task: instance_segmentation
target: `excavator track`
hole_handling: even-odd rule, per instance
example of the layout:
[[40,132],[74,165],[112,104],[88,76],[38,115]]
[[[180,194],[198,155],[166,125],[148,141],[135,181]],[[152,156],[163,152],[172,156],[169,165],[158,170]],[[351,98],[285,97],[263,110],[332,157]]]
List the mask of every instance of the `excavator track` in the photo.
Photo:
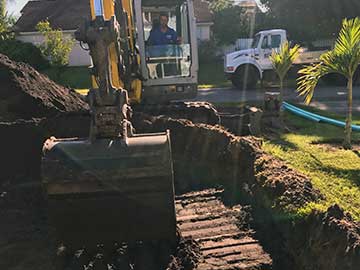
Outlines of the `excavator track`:
[[180,102],[173,102],[166,104],[144,104],[132,105],[133,111],[146,114],[153,116],[158,116],[162,115],[177,119],[186,119],[191,121],[194,123],[202,123],[211,125],[215,125],[220,124],[220,117],[215,107],[211,103],[205,102]]
[[221,199],[223,190],[211,189],[200,191],[192,192],[176,197],[177,222],[184,237],[191,237],[199,243],[203,259],[201,260],[196,269],[201,270],[220,270],[243,269],[262,269],[267,270],[272,268],[272,259],[263,249],[261,245],[253,236],[253,231],[247,228],[243,228],[239,222],[241,219],[241,206],[236,206],[229,208],[224,205]]

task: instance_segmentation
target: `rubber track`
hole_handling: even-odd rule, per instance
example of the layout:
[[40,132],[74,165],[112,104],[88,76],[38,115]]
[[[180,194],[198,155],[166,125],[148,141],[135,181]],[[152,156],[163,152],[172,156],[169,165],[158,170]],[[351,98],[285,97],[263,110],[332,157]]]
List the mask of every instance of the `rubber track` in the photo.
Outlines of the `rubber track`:
[[245,269],[250,270],[254,269],[261,270],[265,270],[272,269],[272,260],[269,255],[263,249],[259,242],[253,236],[253,231],[247,230],[241,230],[237,225],[237,221],[241,210],[241,206],[227,208],[223,203],[220,198],[223,191],[215,189],[208,189],[203,191],[187,193],[176,197],[176,201],[177,221],[183,236],[191,236],[200,243],[203,258],[197,268],[199,270],[226,270]]

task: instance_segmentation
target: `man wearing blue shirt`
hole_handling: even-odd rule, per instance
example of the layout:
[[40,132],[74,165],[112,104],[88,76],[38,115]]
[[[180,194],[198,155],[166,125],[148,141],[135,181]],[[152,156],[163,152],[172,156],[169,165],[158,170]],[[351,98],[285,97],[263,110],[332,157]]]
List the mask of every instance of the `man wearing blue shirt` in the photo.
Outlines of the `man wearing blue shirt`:
[[178,37],[176,31],[168,26],[168,24],[169,18],[167,14],[161,14],[159,19],[161,24],[157,27],[152,29],[150,33],[150,35],[148,39],[148,45],[166,45],[177,44],[178,42]]

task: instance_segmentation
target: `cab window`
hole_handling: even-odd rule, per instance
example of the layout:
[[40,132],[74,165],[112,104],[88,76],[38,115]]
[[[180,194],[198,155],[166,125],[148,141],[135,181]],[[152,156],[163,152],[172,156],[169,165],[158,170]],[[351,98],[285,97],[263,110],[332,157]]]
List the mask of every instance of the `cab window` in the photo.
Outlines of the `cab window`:
[[271,48],[279,48],[281,43],[281,35],[272,35],[271,38]]
[[268,36],[265,36],[263,39],[261,47],[263,49],[269,48],[268,43]]
[[[146,51],[146,65],[149,72],[150,79],[174,78],[179,77],[189,77],[192,62],[190,42],[190,37],[188,11],[187,3],[185,3],[175,8],[166,10],[163,8],[160,10],[143,8],[144,35]],[[167,25],[168,32],[162,32],[161,26]]]

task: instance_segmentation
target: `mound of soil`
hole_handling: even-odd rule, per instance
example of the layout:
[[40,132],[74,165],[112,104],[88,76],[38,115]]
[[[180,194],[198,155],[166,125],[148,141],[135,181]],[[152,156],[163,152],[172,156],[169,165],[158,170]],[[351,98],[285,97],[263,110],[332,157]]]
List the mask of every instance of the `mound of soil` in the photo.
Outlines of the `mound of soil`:
[[289,237],[288,249],[292,254],[295,261],[296,269],[320,269],[335,270],[341,269],[352,270],[359,269],[360,263],[360,224],[355,222],[349,214],[345,214],[343,210],[337,205],[333,205],[324,213],[313,213],[304,220],[295,225],[296,233],[292,233]]
[[61,86],[57,84],[44,75],[38,72],[28,64],[15,62],[11,60],[6,56],[0,54],[0,120],[28,119],[45,117],[49,118],[61,113],[70,113],[87,111],[88,107],[85,101],[73,90]]
[[[261,195],[266,195],[267,199],[276,207],[291,210],[305,205],[306,203],[315,201],[323,198],[319,191],[314,189],[310,179],[304,175],[288,167],[284,162],[277,159],[270,155],[261,152],[257,156],[256,161],[255,159],[254,174],[255,180],[261,188],[261,190],[257,189],[255,192],[261,192]],[[267,200],[264,197],[263,200]]]
[[[245,192],[252,197],[259,195],[265,196],[280,207],[296,207],[301,206],[308,202],[315,201],[321,198],[320,193],[313,187],[309,178],[288,167],[285,163],[264,153],[261,149],[261,140],[254,137],[238,137],[218,126],[211,126],[203,124],[194,124],[190,121],[173,119],[161,117],[147,117],[143,115],[135,115],[133,123],[139,132],[157,132],[169,129],[171,133],[172,149],[174,157],[175,171],[179,182],[176,188],[193,188],[197,186],[222,184],[234,192]],[[202,183],[197,182],[200,178]]]

